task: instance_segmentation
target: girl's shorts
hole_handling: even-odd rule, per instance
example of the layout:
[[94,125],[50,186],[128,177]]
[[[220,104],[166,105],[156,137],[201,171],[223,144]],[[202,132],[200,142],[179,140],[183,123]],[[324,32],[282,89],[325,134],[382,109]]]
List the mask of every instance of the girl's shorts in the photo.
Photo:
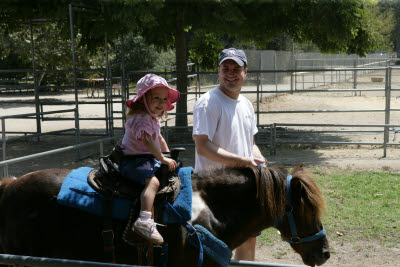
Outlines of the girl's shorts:
[[159,161],[155,158],[132,158],[128,159],[123,159],[119,168],[121,175],[135,183],[145,185],[145,179],[148,178],[153,177],[155,173],[161,165],[161,161]]

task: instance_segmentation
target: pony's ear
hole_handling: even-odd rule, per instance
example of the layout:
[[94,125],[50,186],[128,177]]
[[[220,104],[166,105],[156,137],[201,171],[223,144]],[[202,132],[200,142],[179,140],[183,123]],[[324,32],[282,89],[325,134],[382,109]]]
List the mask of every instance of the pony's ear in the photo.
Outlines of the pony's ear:
[[301,163],[297,165],[293,168],[292,174],[294,175],[298,173],[300,173],[304,171],[303,165],[305,164],[303,163]]

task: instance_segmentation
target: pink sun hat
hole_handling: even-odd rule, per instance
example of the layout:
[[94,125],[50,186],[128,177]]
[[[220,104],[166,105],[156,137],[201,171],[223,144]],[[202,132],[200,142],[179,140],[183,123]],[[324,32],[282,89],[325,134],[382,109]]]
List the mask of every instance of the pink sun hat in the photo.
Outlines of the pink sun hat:
[[148,91],[154,88],[159,87],[163,87],[168,89],[169,90],[166,110],[169,111],[173,109],[174,107],[173,103],[177,102],[179,98],[180,94],[177,90],[170,87],[168,85],[167,81],[163,78],[154,74],[147,74],[139,80],[136,86],[136,91],[137,95],[130,99],[126,101],[126,105],[129,107],[143,96]]

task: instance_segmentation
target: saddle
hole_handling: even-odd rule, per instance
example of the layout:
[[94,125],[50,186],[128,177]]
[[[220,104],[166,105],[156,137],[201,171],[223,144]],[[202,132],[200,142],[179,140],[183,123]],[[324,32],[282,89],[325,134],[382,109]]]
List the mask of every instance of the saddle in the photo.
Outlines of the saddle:
[[[91,171],[88,176],[88,183],[95,190],[106,197],[118,197],[133,200],[137,199],[140,195],[144,187],[145,186],[136,184],[129,180],[122,177],[119,171],[119,166],[124,156],[120,146],[116,145],[110,154],[99,159],[99,168]],[[180,180],[176,173],[177,172],[170,173],[167,165],[162,164],[160,168],[156,171],[155,176],[160,180],[160,186],[157,195],[158,199],[161,195],[171,203],[175,200],[179,192],[180,184]],[[176,148],[168,153],[164,153],[165,156],[174,159],[177,163],[177,169],[183,166],[182,162],[179,157],[179,152],[186,150],[183,148]],[[141,157],[144,155],[137,155],[137,157]]]
[[[89,172],[88,177],[88,184],[96,191],[100,193],[104,196],[103,229],[104,254],[106,261],[115,263],[114,231],[112,225],[112,201],[114,197],[125,198],[133,201],[131,209],[131,214],[122,237],[125,242],[138,248],[138,255],[145,249],[144,240],[131,230],[133,221],[137,218],[140,208],[140,195],[145,186],[139,185],[121,176],[119,170],[119,166],[124,156],[121,147],[117,144],[110,154],[99,159],[99,168]],[[173,203],[178,195],[181,183],[179,176],[174,172],[170,172],[167,165],[162,164],[155,174],[160,182],[159,190],[154,201],[154,211],[155,221],[162,221],[162,216],[163,202],[166,201]],[[184,148],[174,148],[171,152],[163,154],[173,159],[177,162],[177,166],[176,170],[183,166],[182,162],[179,157],[179,152],[184,151]],[[143,261],[140,255],[139,264]],[[139,158],[144,155],[138,155]]]

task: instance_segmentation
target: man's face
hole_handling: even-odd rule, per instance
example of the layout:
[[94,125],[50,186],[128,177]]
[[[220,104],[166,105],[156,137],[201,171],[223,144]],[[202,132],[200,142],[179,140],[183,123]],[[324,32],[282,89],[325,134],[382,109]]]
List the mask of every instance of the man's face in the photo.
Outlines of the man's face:
[[233,60],[229,59],[221,63],[221,64],[218,68],[219,79],[220,83],[220,87],[223,92],[229,96],[239,95],[242,85],[246,77],[247,73],[247,69],[244,64],[244,66],[240,66]]

